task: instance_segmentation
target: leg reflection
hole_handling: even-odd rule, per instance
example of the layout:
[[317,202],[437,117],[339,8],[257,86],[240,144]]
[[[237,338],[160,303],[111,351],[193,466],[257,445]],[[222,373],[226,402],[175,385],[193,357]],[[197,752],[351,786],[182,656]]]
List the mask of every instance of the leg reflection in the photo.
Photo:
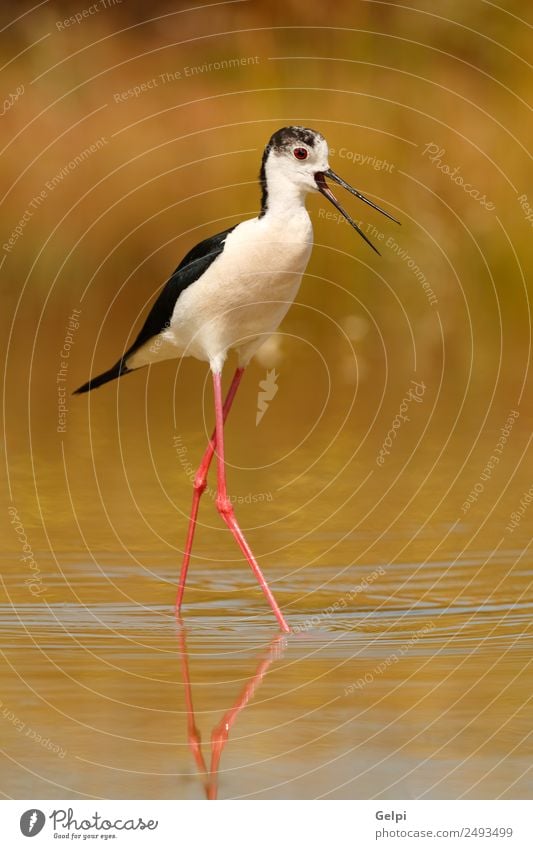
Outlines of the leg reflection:
[[216,799],[218,792],[218,774],[222,753],[228,740],[231,729],[237,717],[253,697],[269,668],[274,661],[281,658],[285,650],[287,638],[284,634],[277,634],[271,641],[267,649],[259,660],[255,673],[245,685],[231,708],[227,710],[218,724],[214,726],[211,736],[211,762],[208,770],[202,751],[201,735],[196,724],[190,676],[185,628],[179,618],[178,638],[187,717],[187,730],[188,742],[204,787],[204,792],[207,799]]

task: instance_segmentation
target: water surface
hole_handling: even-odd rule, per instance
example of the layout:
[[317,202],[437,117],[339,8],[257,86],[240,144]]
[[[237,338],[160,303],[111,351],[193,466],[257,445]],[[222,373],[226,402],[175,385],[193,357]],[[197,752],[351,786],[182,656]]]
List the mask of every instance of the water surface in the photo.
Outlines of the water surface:
[[[12,797],[35,798],[458,798],[527,797],[530,793],[531,742],[532,567],[527,513],[512,533],[505,528],[529,482],[527,469],[515,461],[529,437],[519,422],[506,462],[468,513],[460,508],[484,465],[470,463],[449,494],[468,447],[464,435],[436,466],[430,456],[445,440],[408,452],[409,433],[386,469],[377,469],[370,448],[355,457],[346,428],[320,461],[306,444],[280,467],[231,467],[233,491],[243,496],[237,510],[294,633],[281,637],[246,564],[241,561],[217,516],[210,493],[205,497],[182,619],[175,619],[172,608],[190,490],[180,461],[170,470],[154,458],[162,483],[155,478],[143,453],[115,468],[114,446],[95,445],[96,460],[70,454],[68,444],[33,455],[36,488],[20,489],[24,458],[13,479],[14,502],[40,573],[20,559],[13,522],[6,531],[11,553],[4,559],[0,635],[3,658],[2,719],[5,791]],[[497,428],[475,445],[481,459],[488,454],[497,436]],[[272,498],[245,502],[251,479]],[[191,436],[190,455],[200,456],[201,436]],[[264,449],[265,461],[281,447]],[[54,467],[54,452],[67,459]],[[236,415],[237,429],[247,411]],[[231,460],[240,453],[233,442]]]

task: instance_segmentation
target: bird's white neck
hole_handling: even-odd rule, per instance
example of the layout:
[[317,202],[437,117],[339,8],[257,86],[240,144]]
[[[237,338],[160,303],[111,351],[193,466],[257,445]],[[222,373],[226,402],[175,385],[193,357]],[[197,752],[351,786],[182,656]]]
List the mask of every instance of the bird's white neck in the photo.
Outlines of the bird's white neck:
[[281,170],[276,168],[269,168],[267,164],[266,177],[266,188],[267,192],[266,207],[263,214],[270,217],[285,218],[291,218],[302,212],[306,214],[305,199],[309,191],[306,186],[298,184]]

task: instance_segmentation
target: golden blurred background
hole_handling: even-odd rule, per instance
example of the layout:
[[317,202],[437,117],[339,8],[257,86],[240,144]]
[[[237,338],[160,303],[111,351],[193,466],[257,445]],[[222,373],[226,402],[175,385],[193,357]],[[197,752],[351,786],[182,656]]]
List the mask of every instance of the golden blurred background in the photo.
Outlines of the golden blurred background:
[[[310,126],[328,138],[331,168],[402,221],[400,229],[347,194],[341,200],[382,252],[378,258],[319,195],[308,198],[316,245],[297,300],[280,329],[250,366],[227,429],[230,492],[241,499],[237,512],[290,620],[314,615],[380,564],[388,575],[354,603],[361,614],[459,610],[463,603],[478,614],[472,645],[480,646],[495,622],[481,619],[488,599],[509,612],[529,594],[530,513],[511,526],[531,481],[531,282],[528,278],[533,220],[530,30],[523,2],[427,2],[248,0],[199,4],[72,1],[2,4],[2,230],[0,264],[3,310],[5,476],[8,498],[35,558],[36,593],[30,593],[12,513],[7,512],[2,585],[6,607],[14,605],[29,632],[47,630],[40,611],[77,605],[132,604],[170,616],[184,537],[192,474],[212,424],[212,406],[206,365],[191,360],[165,363],[78,398],[70,392],[114,363],[131,342],[160,286],[195,242],[258,213],[258,172],[263,147],[273,131],[289,123]],[[270,623],[262,600],[221,525],[207,493],[186,597],[190,622],[230,624],[241,614]],[[424,387],[420,401],[414,401],[382,464],[377,461],[405,396],[415,384]],[[256,427],[259,383],[275,368],[278,392]],[[76,713],[77,692],[56,668],[57,701]],[[489,702],[504,666],[469,704],[469,711]],[[96,663],[90,686],[113,686],[118,683]],[[482,792],[504,792],[512,781],[504,769]],[[420,682],[421,694],[437,687],[444,674],[440,666]],[[99,794],[99,770],[74,792]],[[71,677],[68,624],[58,638]],[[421,785],[405,780],[390,793],[417,795]],[[151,793],[150,786],[125,783],[116,793]],[[529,634],[529,620],[519,614],[512,635]],[[452,690],[443,690],[432,705],[437,717]],[[311,779],[293,792],[319,794]],[[507,434],[490,472],[486,472],[504,429]],[[381,793],[385,780],[380,773],[367,785]],[[351,673],[331,683],[341,689],[355,677]],[[519,738],[514,731],[503,747],[509,752]],[[461,792],[476,785],[468,771]],[[29,792],[22,772],[16,792]],[[42,781],[41,794],[61,792]],[[514,691],[521,706],[528,686]],[[343,648],[344,663],[352,658],[349,642]],[[453,779],[443,792],[458,792]],[[414,729],[426,721],[415,713]]]
[[[334,10],[320,4],[236,2],[187,6],[117,3],[73,4],[45,3],[25,14],[4,5],[3,90],[17,97],[3,114],[3,295],[7,452],[26,466],[29,438],[33,450],[86,452],[86,399],[69,399],[66,421],[58,421],[58,376],[70,316],[77,318],[64,389],[69,391],[116,360],[135,334],[153,297],[185,252],[201,238],[257,213],[257,175],[262,147],[274,129],[290,122],[313,126],[329,139],[333,169],[402,219],[401,230],[351,198],[343,201],[374,237],[384,257],[377,259],[320,196],[308,200],[317,242],[298,301],[252,375],[245,429],[253,419],[258,381],[269,366],[279,369],[278,421],[270,413],[270,438],[276,442],[296,419],[313,421],[323,409],[322,430],[356,398],[358,426],[379,446],[382,437],[373,414],[384,413],[383,428],[414,374],[425,378],[435,411],[429,426],[489,418],[495,404],[529,403],[524,390],[530,353],[530,313],[525,268],[532,225],[520,200],[530,181],[527,30],[519,18],[520,4],[450,3],[438,11],[423,5],[410,11],[392,2],[337,3]],[[190,431],[199,423],[205,368],[187,361],[174,387],[175,362],[123,381],[116,408],[116,385],[90,397],[94,440],[112,439],[121,410],[137,444],[142,424],[129,416],[140,409],[148,427],[164,427],[167,452],[174,409],[178,431]],[[261,450],[271,453],[266,417],[261,432]],[[308,434],[303,422],[301,431],[287,436],[291,447]],[[453,181],[462,175],[470,191]]]

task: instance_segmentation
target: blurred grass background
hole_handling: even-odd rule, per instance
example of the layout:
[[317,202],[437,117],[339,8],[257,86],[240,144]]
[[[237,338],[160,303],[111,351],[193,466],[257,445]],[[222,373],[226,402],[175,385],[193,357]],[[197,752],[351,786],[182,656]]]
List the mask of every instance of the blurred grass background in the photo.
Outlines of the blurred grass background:
[[[171,362],[121,383],[120,391],[91,396],[91,421],[84,401],[69,399],[67,434],[57,434],[57,373],[68,319],[74,308],[82,311],[68,365],[68,391],[114,362],[134,336],[152,299],[185,252],[199,239],[257,213],[259,202],[257,175],[263,146],[276,128],[294,122],[319,129],[331,143],[333,170],[402,219],[401,230],[346,195],[342,200],[355,217],[379,230],[382,258],[376,257],[351,229],[329,217],[322,197],[308,199],[317,241],[298,301],[252,373],[234,422],[237,436],[255,417],[257,385],[268,366],[280,370],[280,392],[265,429],[238,443],[246,463],[263,451],[271,463],[303,440],[318,416],[332,471],[339,467],[333,437],[349,422],[354,443],[368,436],[376,451],[411,377],[426,380],[433,424],[446,436],[458,425],[476,437],[487,421],[499,426],[502,406],[529,402],[525,388],[530,358],[530,316],[527,274],[532,232],[517,198],[531,185],[530,31],[521,2],[418,2],[411,7],[389,2],[234,2],[200,5],[128,2],[86,5],[80,2],[2,5],[2,87],[5,97],[24,86],[24,91],[2,115],[2,242],[4,246],[36,195],[45,194],[11,250],[2,249],[2,345],[6,363],[6,446],[23,499],[28,497],[38,455],[40,479],[50,481],[50,510],[59,515],[54,486],[64,444],[72,462],[89,459],[102,443],[107,461],[121,450],[118,427],[154,429],[158,439],[147,437],[166,472],[174,430],[191,434],[198,429],[205,383],[205,365],[189,361],[178,368]],[[432,163],[423,151],[430,142],[444,151],[440,157],[495,207],[489,211]],[[46,184],[99,139],[99,145],[50,190]],[[431,305],[408,261],[419,267],[437,298]],[[143,451],[138,435],[131,445],[133,466]],[[406,259],[386,244],[392,236]],[[113,461],[104,462],[113,488]],[[193,462],[200,443],[189,446]]]
[[[249,367],[227,426],[228,486],[242,527],[289,621],[319,623],[292,640],[286,657],[239,720],[223,760],[221,795],[266,794],[311,798],[324,793],[379,798],[530,798],[527,706],[530,700],[531,610],[531,466],[530,298],[531,228],[519,196],[533,205],[531,155],[531,29],[529,4],[514,0],[403,0],[399,3],[374,0],[254,0],[211,4],[85,0],[4,3],[0,7],[1,331],[6,495],[0,567],[4,716],[7,710],[69,752],[64,762],[5,723],[6,793],[19,798],[53,798],[66,792],[121,798],[186,797],[202,792],[190,776],[172,607],[191,497],[191,480],[213,420],[208,368],[193,360],[163,363],[80,398],[70,391],[117,360],[133,337],[156,293],[187,250],[200,239],[256,214],[260,204],[257,177],[263,147],[274,130],[290,122],[310,125],[329,139],[332,169],[403,221],[400,229],[345,193],[341,200],[383,251],[380,259],[317,195],[308,199],[316,245],[297,300],[276,336]],[[212,474],[202,508],[185,600],[193,683],[203,740],[209,740],[208,710],[222,716],[259,660],[250,654],[276,627],[260,591],[214,508]],[[426,386],[421,403],[412,402],[383,467],[376,460],[413,379]],[[259,384],[274,366],[279,391],[256,427]],[[375,664],[397,652],[428,622],[436,628],[382,674]],[[61,384],[57,382],[71,314],[79,316]],[[516,411],[498,465],[484,473],[512,411]],[[453,181],[445,168],[460,174],[487,202],[489,210]],[[346,687],[373,669],[376,681],[346,699]],[[58,389],[66,387],[65,431],[58,431]],[[440,170],[423,152],[430,143],[442,151]],[[332,617],[323,612],[341,598],[350,604]],[[423,274],[437,300],[430,303],[415,270]],[[520,524],[507,528],[524,503]]]

